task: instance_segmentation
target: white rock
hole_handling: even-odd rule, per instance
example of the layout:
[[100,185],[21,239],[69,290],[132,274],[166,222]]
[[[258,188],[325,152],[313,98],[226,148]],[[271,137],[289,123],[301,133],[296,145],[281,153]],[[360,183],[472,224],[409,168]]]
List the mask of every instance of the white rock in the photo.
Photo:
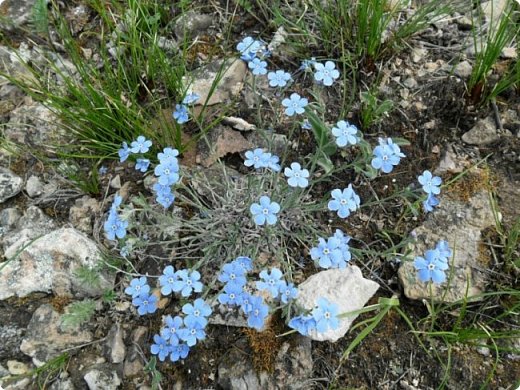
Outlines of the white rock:
[[[310,277],[304,282],[299,285],[298,290],[299,294],[296,302],[305,309],[312,310],[316,305],[319,298],[325,298],[339,306],[339,314],[355,311],[363,308],[366,303],[375,293],[378,290],[379,286],[376,282],[363,278],[361,271],[357,266],[350,266],[344,269],[333,269],[322,271]],[[322,341],[336,341],[345,335],[353,322],[357,317],[357,315],[341,318],[339,328],[335,330],[330,330],[324,333],[311,332],[310,336],[313,340]]]
[[470,76],[472,71],[472,67],[470,63],[467,61],[462,61],[455,67],[454,74],[461,78],[466,78]]
[[8,360],[7,362],[7,366],[10,374],[13,375],[22,375],[28,372],[29,368],[25,363],[14,360]]
[[103,365],[95,368],[90,369],[83,377],[88,386],[89,390],[116,390],[121,384],[121,380],[116,372],[108,366]]
[[42,194],[44,188],[43,184],[40,179],[36,176],[35,177],[34,175],[29,177],[26,183],[25,187],[25,191],[26,191],[28,196],[32,198],[36,197]]
[[490,144],[498,140],[500,137],[497,131],[496,125],[493,117],[489,116],[489,117],[480,120],[476,123],[474,127],[462,135],[462,140],[466,143],[472,145],[476,145],[481,146]]

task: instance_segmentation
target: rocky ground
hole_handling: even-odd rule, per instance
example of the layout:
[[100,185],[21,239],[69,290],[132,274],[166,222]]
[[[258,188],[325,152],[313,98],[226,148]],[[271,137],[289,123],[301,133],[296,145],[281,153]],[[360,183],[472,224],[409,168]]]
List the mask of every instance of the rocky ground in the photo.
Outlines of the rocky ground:
[[[6,389],[146,389],[152,386],[155,370],[148,365],[151,335],[158,331],[160,318],[138,317],[130,308],[121,273],[104,270],[96,283],[88,285],[78,275],[86,268],[97,266],[105,251],[102,227],[110,201],[103,194],[117,191],[128,197],[151,186],[126,168],[108,162],[109,173],[100,176],[101,193],[95,197],[76,189],[59,169],[47,166],[26,150],[70,139],[59,127],[56,117],[45,105],[29,97],[5,79],[0,79],[0,121],[4,146],[0,163],[0,280],[0,385]],[[411,240],[407,250],[418,255],[439,239],[449,239],[455,254],[450,289],[435,289],[432,296],[447,303],[500,288],[518,289],[518,269],[505,270],[496,226],[498,217],[507,232],[520,216],[520,98],[515,90],[497,101],[496,107],[475,107],[463,99],[464,87],[475,59],[470,45],[465,45],[472,24],[466,15],[451,15],[428,27],[411,41],[408,49],[384,61],[381,71],[383,78],[379,88],[384,97],[397,103],[395,108],[373,132],[406,138],[412,145],[405,148],[407,158],[393,180],[410,184],[423,169],[432,169],[446,181],[487,159],[446,190],[436,213],[415,217],[404,223],[388,216],[383,208],[364,210],[353,217],[354,235],[377,246],[377,233],[389,225]],[[158,364],[164,389],[287,389],[310,388],[399,389],[435,389],[442,384],[449,389],[479,389],[495,370],[486,388],[514,389],[520,377],[520,339],[513,337],[496,365],[493,347],[455,343],[448,348],[439,338],[426,341],[426,352],[401,316],[391,311],[342,365],[340,357],[358,333],[346,333],[349,323],[334,343],[315,341],[299,336],[275,337],[289,330],[275,317],[268,331],[260,334],[243,328],[244,320],[222,312],[213,317],[206,341],[183,364]],[[427,316],[430,291],[416,279],[413,264],[396,259],[390,262],[375,258],[354,264],[347,273],[326,278],[330,294],[360,299],[358,305],[341,307],[344,311],[376,302],[379,297],[399,297],[402,309],[416,325]],[[215,147],[211,151],[202,143],[184,156],[183,164],[195,180],[201,171],[219,181],[218,173],[211,173],[216,161],[223,158],[237,177],[243,174],[235,161],[236,155],[261,143],[252,122],[252,111],[244,107],[234,116],[228,117],[208,135]],[[14,29],[5,25],[0,40],[0,70],[22,77],[32,77],[20,62],[43,63],[42,51],[49,49],[38,45],[25,30],[34,0],[5,0],[0,3],[0,13],[14,23]],[[226,71],[222,84],[207,103],[217,106],[237,96],[253,108],[257,98],[244,81],[248,76],[245,64],[238,61]],[[188,34],[194,38],[218,32],[218,16],[202,6],[202,11],[188,13]],[[69,304],[91,297],[96,304],[94,317],[79,327],[66,326],[63,320]],[[92,20],[87,8],[79,1],[65,7],[67,17],[78,31],[87,31]],[[195,92],[208,91],[221,59],[196,70]],[[516,304],[497,298],[483,306],[473,302],[467,310],[493,317],[503,307]],[[441,315],[438,328],[447,332],[460,314],[460,308]],[[317,274],[305,282],[312,293],[324,285]],[[507,63],[518,54],[513,47],[503,51],[500,63]],[[16,142],[27,147],[21,157],[7,148]],[[379,195],[394,184],[389,179],[373,188]],[[512,331],[520,326],[517,321],[504,323],[502,331]],[[152,274],[160,274],[159,267],[140,264]],[[178,23],[171,35],[186,33]],[[262,95],[272,94],[266,85],[259,85]],[[108,289],[115,292],[111,300],[102,299]],[[280,148],[288,141],[279,133]],[[245,26],[250,22],[248,15],[241,15]],[[450,360],[448,374],[441,363]],[[370,318],[364,313],[357,321]],[[55,63],[67,66],[67,60]]]

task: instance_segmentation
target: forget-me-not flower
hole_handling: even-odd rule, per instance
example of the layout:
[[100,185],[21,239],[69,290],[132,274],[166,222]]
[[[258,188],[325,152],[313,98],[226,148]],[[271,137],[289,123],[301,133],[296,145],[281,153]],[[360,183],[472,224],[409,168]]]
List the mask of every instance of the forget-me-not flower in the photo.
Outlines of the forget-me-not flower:
[[128,226],[128,221],[125,221],[120,218],[114,208],[109,213],[108,217],[104,224],[104,228],[106,235],[109,240],[115,240],[116,237],[120,239],[124,238],[126,235],[126,230]]
[[176,149],[169,147],[163,148],[163,152],[159,152],[157,155],[158,158],[160,163],[167,163],[169,162],[173,163],[178,164],[177,156],[179,155],[179,151]]
[[204,340],[206,335],[204,330],[202,326],[200,325],[198,321],[194,320],[193,317],[186,317],[184,321],[186,327],[178,331],[179,337],[181,340],[185,341],[188,346],[191,347],[195,345],[198,340]]
[[189,303],[183,305],[182,310],[186,316],[184,320],[185,323],[190,323],[191,321],[196,322],[203,328],[207,325],[208,321],[206,317],[208,317],[212,312],[210,307],[203,299],[199,298],[194,301],[193,305]]
[[233,284],[241,287],[245,285],[247,281],[246,280],[245,271],[238,263],[230,262],[232,263],[225,264],[221,273],[219,274],[218,279],[220,281],[227,284]]
[[291,168],[286,167],[284,171],[284,175],[288,178],[288,182],[289,186],[294,187],[299,187],[304,188],[308,186],[309,171],[306,169],[302,169],[300,164],[296,162],[291,163]]
[[317,247],[313,247],[310,252],[312,260],[317,260],[320,267],[327,269],[330,268],[340,268],[340,265],[343,260],[343,256],[339,246],[340,242],[334,237],[330,237],[326,242],[324,238],[319,238],[319,242]]
[[160,185],[169,186],[177,183],[180,177],[178,171],[179,173],[179,164],[175,161],[166,160],[165,162],[162,162],[156,166],[154,170],[154,174],[159,177],[158,181]]
[[439,240],[441,241],[438,241],[435,248],[439,253],[439,258],[442,260],[447,262],[451,257],[452,257],[453,253],[447,241],[443,240]]
[[175,109],[172,115],[178,124],[182,124],[188,122],[189,120],[188,107],[184,104],[175,104]]
[[267,316],[269,311],[269,307],[264,303],[262,297],[256,296],[252,296],[250,302],[251,308],[247,314],[247,318],[248,326],[254,328],[258,330],[262,329],[264,325],[265,319]]
[[171,349],[170,359],[173,363],[181,359],[183,359],[187,357],[189,353],[190,349],[188,345],[184,343],[180,343],[176,345],[173,345]]
[[147,283],[147,281],[146,277],[142,276],[143,277],[132,279],[129,286],[125,289],[125,293],[132,296],[132,298],[135,298],[142,294],[148,294],[150,291],[150,287]]
[[168,316],[166,316],[164,321],[165,325],[161,330],[161,336],[168,341],[171,345],[175,345],[179,343],[178,331],[183,328],[183,320],[179,315],[172,318],[169,314]]
[[435,207],[439,205],[439,201],[432,193],[428,194],[426,200],[423,201],[423,207],[426,213],[427,212],[431,212],[433,211]]
[[128,146],[126,142],[123,142],[122,144],[122,148],[118,150],[118,154],[120,158],[120,162],[125,162],[131,153],[131,151]]
[[200,96],[198,94],[194,93],[190,93],[186,95],[182,101],[182,104],[185,105],[190,105],[196,102],[200,99]]
[[296,298],[298,294],[298,291],[296,287],[295,287],[293,283],[286,283],[285,281],[281,281],[283,282],[279,285],[279,291],[280,299],[282,303],[286,304],[290,301]]
[[136,160],[136,162],[135,169],[143,173],[146,172],[150,164],[150,160],[148,159],[142,159],[140,158]]
[[317,307],[313,309],[312,314],[313,317],[316,322],[316,328],[317,332],[321,333],[325,332],[329,329],[334,330],[339,327],[339,320],[337,317],[339,308],[337,304],[329,301],[325,298],[320,298],[317,303],[318,303]]
[[218,301],[222,304],[225,304],[231,306],[236,306],[241,304],[242,297],[243,291],[243,286],[229,283],[225,285],[224,290],[218,297]]
[[172,290],[176,292],[181,292],[182,297],[187,297],[191,295],[192,291],[201,292],[204,285],[199,281],[201,277],[200,273],[197,271],[192,271],[191,274],[188,270],[184,269],[176,271],[177,279],[172,285]]
[[447,262],[441,260],[440,255],[438,250],[435,249],[431,250],[426,250],[424,258],[420,256],[414,258],[414,265],[418,273],[419,280],[422,282],[432,281],[439,284],[446,280],[445,270],[449,267]]
[[242,41],[237,44],[236,49],[242,54],[250,53],[255,54],[260,50],[263,45],[263,41],[253,39],[252,37],[248,36],[249,37],[245,37]]
[[265,290],[269,292],[273,298],[277,298],[279,291],[281,285],[286,282],[282,279],[283,273],[277,268],[272,268],[270,273],[266,270],[261,271],[259,275],[262,281],[256,281],[256,286],[258,290]]
[[332,133],[336,138],[335,142],[339,147],[343,147],[349,145],[353,145],[357,144],[358,140],[357,134],[358,130],[357,127],[344,120],[337,121],[336,127],[332,127]]
[[401,157],[402,158],[406,156],[400,151],[398,144],[394,144],[391,138],[385,140],[380,138],[379,141],[379,145],[374,148],[373,153],[373,158],[371,162],[372,167],[376,169],[381,169],[382,172],[386,173],[390,173],[393,169],[393,167],[399,165]]
[[278,71],[273,71],[268,73],[267,75],[269,82],[269,86],[274,87],[285,87],[292,77],[289,73],[282,70],[276,70]]
[[152,144],[152,141],[148,140],[143,136],[138,136],[136,140],[132,142],[131,141],[130,150],[133,153],[144,153],[148,152]]
[[260,148],[257,148],[252,151],[246,151],[245,155],[246,159],[244,162],[245,166],[249,167],[253,166],[256,169],[263,168],[267,167],[271,154],[264,152],[264,150]]
[[316,321],[312,315],[300,315],[295,317],[294,317],[289,321],[288,326],[293,329],[297,330],[301,335],[305,336],[309,336],[311,331],[316,329]]
[[302,97],[296,93],[291,93],[290,98],[286,98],[282,100],[282,104],[285,108],[286,106],[285,113],[288,116],[292,116],[296,114],[301,114],[305,112],[305,108],[308,104],[308,99]]
[[262,60],[258,58],[253,58],[248,64],[249,69],[252,71],[253,75],[263,75],[267,74],[267,62]]
[[164,361],[166,357],[170,354],[171,350],[171,346],[168,342],[167,340],[163,339],[160,335],[156,334],[155,334],[153,338],[155,343],[151,345],[151,353],[154,355],[158,355],[158,357],[160,361]]
[[332,211],[337,211],[337,215],[341,218],[347,218],[350,214],[352,212],[359,208],[360,204],[360,198],[354,191],[350,183],[349,186],[342,191],[339,189],[334,189],[331,193],[333,199],[328,203],[328,209]]
[[253,203],[250,207],[250,211],[253,215],[254,221],[257,225],[263,225],[266,223],[270,225],[274,225],[277,221],[277,215],[280,210],[280,205],[276,202],[271,202],[271,199],[267,196],[261,196],[259,203]]
[[162,274],[159,278],[159,282],[161,287],[161,294],[166,296],[172,293],[173,289],[174,282],[178,281],[177,280],[177,276],[173,267],[174,266],[168,265],[163,271],[163,276]]
[[232,263],[237,264],[243,269],[245,273],[252,271],[253,267],[252,261],[251,258],[244,256],[239,256],[235,260],[234,259]]
[[440,193],[440,186],[442,182],[441,178],[437,176],[433,176],[429,170],[425,170],[418,178],[419,182],[422,186],[423,191],[428,194],[436,195]]
[[315,72],[314,75],[314,79],[319,82],[323,83],[323,85],[327,86],[331,86],[336,79],[339,78],[339,71],[335,67],[334,62],[330,61],[326,61],[325,64],[318,63],[314,63]]
[[270,156],[269,157],[267,161],[267,168],[273,171],[274,172],[279,172],[281,171],[281,167],[279,163],[279,157],[275,155],[271,155],[271,153],[266,153]]
[[154,313],[157,309],[157,302],[158,300],[156,296],[152,294],[143,293],[132,300],[132,304],[137,307],[137,310],[140,315],[150,314]]

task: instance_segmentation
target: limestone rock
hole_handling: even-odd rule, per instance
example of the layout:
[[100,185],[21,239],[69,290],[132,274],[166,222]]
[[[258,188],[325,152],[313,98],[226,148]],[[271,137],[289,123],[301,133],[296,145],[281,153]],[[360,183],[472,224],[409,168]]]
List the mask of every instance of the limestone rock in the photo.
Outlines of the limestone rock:
[[104,364],[102,365],[98,365],[94,367],[89,369],[84,376],[84,379],[88,386],[89,390],[115,390],[119,388],[121,384],[121,380],[116,372],[110,365]]
[[20,350],[25,354],[32,357],[34,364],[39,367],[52,358],[57,356],[65,349],[93,341],[93,335],[88,331],[81,329],[77,329],[63,326],[60,314],[54,310],[52,306],[48,304],[44,304],[35,311],[27,328],[26,334],[20,346]]
[[[344,269],[333,269],[322,271],[313,275],[298,286],[298,296],[296,303],[305,309],[312,310],[316,305],[319,298],[325,298],[339,306],[339,313],[345,313],[354,311],[363,308],[366,303],[375,293],[380,286],[375,282],[362,277],[361,270],[356,266],[350,266]],[[311,332],[310,336],[313,340],[322,341],[336,341],[344,336],[357,316],[357,315],[340,319],[340,324],[337,330],[329,330],[324,333]]]
[[[207,65],[195,71],[194,79],[190,85],[191,80],[185,79],[185,82],[193,92],[198,94],[200,98],[196,103],[200,105],[204,104],[208,105],[212,105],[228,101],[239,94],[243,87],[243,82],[247,68],[244,62],[239,60],[231,61],[226,61],[218,60]],[[216,87],[212,88],[213,83],[216,83]]]
[[82,297],[89,296],[100,296],[104,290],[113,286],[115,276],[99,273],[99,283],[86,285],[76,276],[75,272],[82,267],[95,268],[101,259],[101,253],[94,242],[82,233],[72,228],[61,228],[45,235],[33,241],[20,246],[16,243],[5,250],[5,258],[12,258],[5,265],[0,276],[0,285],[5,286],[0,291],[0,300],[14,296],[23,297],[35,291],[50,293],[51,291],[57,295]]
[[472,129],[462,135],[462,140],[466,143],[472,145],[482,146],[490,144],[498,140],[500,137],[497,131],[494,119],[491,117],[487,117],[487,118],[479,120]]
[[188,11],[178,18],[175,23],[174,30],[177,38],[182,41],[185,38],[193,39],[194,38],[209,28],[213,22],[213,16],[209,14],[203,14],[193,11]]
[[0,168],[0,203],[4,202],[8,199],[15,196],[20,192],[23,187],[23,179],[9,170],[4,168]]
[[[423,225],[414,230],[413,235],[416,239],[410,246],[410,259],[419,256],[423,256],[427,249],[433,249],[439,240],[446,240],[454,253],[454,258],[449,260],[450,267],[446,274],[450,284],[433,285],[432,292],[434,299],[452,302],[462,299],[466,296],[471,297],[482,293],[486,284],[486,279],[481,262],[481,254],[479,248],[481,237],[481,231],[495,223],[491,205],[487,191],[480,191],[466,201],[449,199],[445,196],[440,196],[440,204],[434,212],[430,213]],[[429,284],[420,282],[417,278],[417,274],[412,260],[401,263],[398,273],[399,279],[403,286],[405,295],[409,298],[418,300],[430,298]]]

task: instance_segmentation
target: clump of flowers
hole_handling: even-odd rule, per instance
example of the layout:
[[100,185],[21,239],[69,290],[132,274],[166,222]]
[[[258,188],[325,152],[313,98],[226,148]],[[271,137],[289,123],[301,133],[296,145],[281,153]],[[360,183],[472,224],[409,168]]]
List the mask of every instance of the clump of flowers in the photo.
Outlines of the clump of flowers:
[[423,202],[423,207],[426,212],[431,212],[439,203],[439,199],[434,196],[440,194],[440,186],[442,183],[442,179],[437,176],[433,176],[429,170],[425,170],[418,178],[418,180],[422,187],[422,190],[427,194],[427,198]]
[[110,209],[108,217],[104,224],[104,228],[106,236],[109,240],[115,240],[116,238],[123,239],[127,233],[126,229],[128,228],[128,221],[121,219],[117,212],[117,208],[121,205],[122,201],[122,197],[120,195],[116,195],[114,199],[113,203]]
[[331,330],[336,330],[339,326],[339,321],[338,314],[339,309],[338,305],[325,298],[319,298],[316,306],[309,315],[299,315],[294,317],[289,321],[288,326],[305,336],[309,336],[312,331],[315,331],[321,333]]
[[317,262],[320,267],[325,269],[334,268],[346,268],[347,264],[351,259],[351,255],[348,243],[351,238],[343,233],[341,230],[337,229],[335,234],[327,239],[319,238],[319,242],[317,247],[313,247],[310,252],[312,259]]
[[431,282],[438,284],[443,283],[446,279],[445,271],[449,268],[448,264],[448,260],[451,256],[452,252],[446,241],[442,240],[437,243],[435,248],[425,251],[424,257],[420,256],[415,257],[414,261],[414,265],[418,273],[418,277],[421,282]]

